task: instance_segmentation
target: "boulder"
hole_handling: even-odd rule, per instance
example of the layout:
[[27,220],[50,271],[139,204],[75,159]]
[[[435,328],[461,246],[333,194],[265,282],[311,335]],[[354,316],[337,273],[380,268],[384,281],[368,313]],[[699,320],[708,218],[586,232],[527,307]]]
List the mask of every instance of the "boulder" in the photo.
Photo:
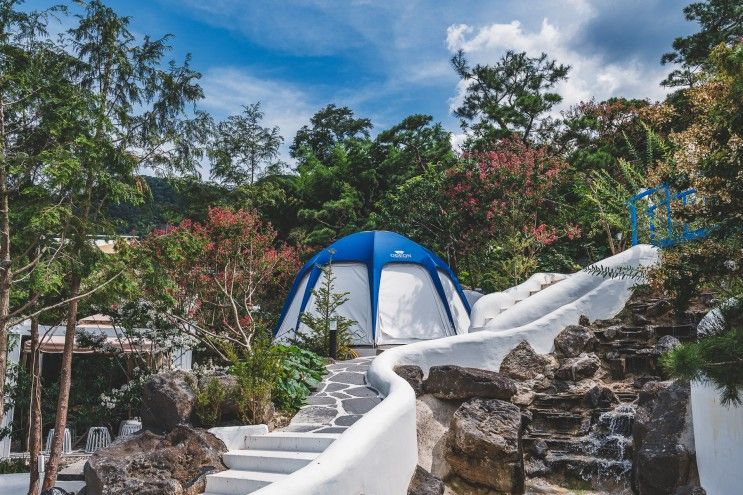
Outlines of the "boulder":
[[86,495],[131,495],[135,494],[158,495],[196,495],[204,492],[207,474],[225,470],[221,460],[222,454],[228,450],[222,441],[207,431],[180,425],[165,435],[160,435],[146,431],[120,441],[118,440],[108,447],[97,451],[91,456],[85,466]]
[[473,368],[467,368],[451,365],[431,367],[428,377],[424,383],[424,391],[440,399],[451,400],[463,400],[475,397],[486,398],[492,398],[508,400],[517,392],[516,386],[513,380],[497,372]]
[[445,446],[450,424],[455,413],[461,404],[455,401],[440,400],[428,394],[424,394],[416,400],[416,422],[418,457],[418,465],[439,479],[447,479],[449,472],[449,467],[444,457]]
[[593,333],[589,328],[579,325],[571,325],[566,327],[555,337],[554,342],[556,353],[563,357],[576,357],[585,352],[589,352],[593,349],[596,339]]
[[549,369],[552,362],[548,357],[539,354],[538,355],[527,341],[522,341],[504,357],[499,370],[501,374],[517,380],[528,380],[535,379],[538,375],[543,374]]
[[197,384],[195,376],[181,370],[162,372],[152,376],[142,385],[142,406],[141,415],[143,427],[156,431],[169,431],[178,425],[189,422],[195,402]]
[[634,447],[633,470],[633,482],[639,495],[657,494],[672,495],[681,487],[690,484],[695,470],[695,452],[689,400],[691,391],[687,382],[676,381],[672,382],[649,382],[645,384],[639,397],[632,430]]
[[523,494],[525,477],[521,441],[522,427],[521,410],[511,403],[496,399],[473,399],[460,406],[452,419],[445,455],[453,474],[468,482],[483,486],[499,492],[514,494]]
[[424,469],[419,466],[417,466],[408,488],[408,495],[444,495],[444,483],[438,478],[434,476]]
[[706,491],[701,486],[695,485],[687,485],[680,487],[675,491],[673,495],[706,495]]
[[590,325],[590,320],[588,316],[583,314],[579,316],[579,325],[582,326],[586,327]]
[[619,403],[619,401],[615,393],[610,388],[603,385],[597,384],[588,390],[583,397],[583,401],[586,406],[590,408],[596,408],[607,409],[612,407]]
[[593,377],[600,366],[600,359],[593,353],[588,354],[582,354],[577,357],[565,359],[555,373],[555,378],[562,380],[578,381],[584,379]]
[[681,343],[679,339],[671,335],[665,335],[660,337],[655,345],[654,350],[657,354],[663,354],[681,345]]
[[414,390],[416,397],[420,396],[423,392],[423,371],[419,366],[413,365],[399,365],[394,367],[395,374],[397,374],[408,382]]
[[665,299],[661,299],[656,302],[648,306],[645,311],[645,316],[653,318],[662,316],[669,312],[673,307],[671,302]]

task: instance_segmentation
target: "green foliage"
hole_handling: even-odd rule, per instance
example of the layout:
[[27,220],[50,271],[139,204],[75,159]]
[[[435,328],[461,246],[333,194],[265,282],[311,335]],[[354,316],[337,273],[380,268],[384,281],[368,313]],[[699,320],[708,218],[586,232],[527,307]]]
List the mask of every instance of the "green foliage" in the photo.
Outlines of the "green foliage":
[[194,413],[202,426],[206,428],[210,428],[218,425],[222,416],[222,408],[229,392],[216,377],[206,378],[206,385],[199,388],[195,398]]
[[281,359],[279,353],[270,345],[270,336],[265,332],[261,332],[257,337],[250,351],[241,350],[240,354],[235,353],[230,355],[231,364],[229,371],[237,380],[236,396],[234,399],[240,414],[240,419],[246,424],[260,424],[270,422],[272,414],[271,394],[275,387],[281,375]]
[[664,64],[669,63],[680,64],[681,67],[672,71],[662,83],[668,86],[690,86],[698,82],[704,70],[709,70],[712,65],[710,55],[713,49],[721,43],[732,44],[739,40],[743,35],[743,5],[734,0],[707,0],[688,4],[683,10],[685,18],[689,21],[696,21],[700,26],[700,31],[687,36],[674,38],[673,51],[664,54],[661,60]]
[[251,105],[243,106],[243,113],[236,115],[231,115],[225,120],[219,123],[214,130],[214,136],[209,148],[208,154],[212,162],[211,177],[218,179],[224,184],[235,186],[246,184],[253,184],[260,175],[269,171],[282,168],[276,162],[283,139],[280,135],[278,126],[271,128],[262,126],[264,115],[259,102]]
[[661,357],[661,364],[671,375],[688,380],[697,380],[711,383],[720,391],[721,404],[741,406],[743,402],[740,394],[743,383],[743,304],[739,300],[722,307],[721,317],[714,322],[714,326],[701,336],[698,342],[688,343],[670,351]]
[[7,474],[23,473],[27,473],[30,469],[27,460],[23,458],[9,458],[0,460],[0,475]]
[[286,411],[295,411],[304,405],[306,397],[318,386],[323,376],[326,372],[325,367],[326,361],[318,355],[308,350],[295,346],[275,346],[281,360],[281,369],[278,381],[273,391],[273,400],[277,407]]
[[557,93],[551,91],[559,82],[565,80],[569,71],[569,66],[558,64],[543,53],[538,57],[529,57],[525,52],[517,53],[509,49],[495,65],[477,65],[470,67],[461,49],[451,60],[454,69],[459,77],[468,83],[463,102],[454,112],[461,120],[462,129],[473,131],[473,135],[468,142],[468,148],[485,149],[498,139],[509,138],[515,134],[528,143],[534,133],[539,133],[541,125],[545,124],[545,116],[554,106],[562,101],[562,97]]
[[322,271],[321,281],[312,292],[314,299],[314,312],[305,311],[300,317],[300,322],[306,326],[309,330],[297,332],[292,343],[322,356],[329,356],[330,345],[331,321],[336,324],[337,357],[344,360],[355,356],[351,346],[352,332],[357,322],[339,315],[337,310],[349,300],[349,292],[338,293],[334,291],[335,277],[332,270],[332,252],[331,260],[328,264],[321,267]]

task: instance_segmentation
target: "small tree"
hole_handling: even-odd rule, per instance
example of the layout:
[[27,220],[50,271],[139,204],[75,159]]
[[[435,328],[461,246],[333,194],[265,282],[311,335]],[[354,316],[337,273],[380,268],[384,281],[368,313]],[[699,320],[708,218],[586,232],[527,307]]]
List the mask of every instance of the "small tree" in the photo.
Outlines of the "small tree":
[[337,336],[337,356],[341,359],[347,359],[353,357],[354,353],[351,348],[352,328],[356,325],[357,321],[338,315],[338,309],[349,300],[349,292],[334,292],[335,276],[332,269],[332,258],[327,264],[321,267],[322,273],[320,285],[312,291],[314,298],[314,313],[306,311],[300,316],[300,322],[309,328],[308,333],[298,332],[294,343],[322,356],[329,356],[331,325],[335,321]]

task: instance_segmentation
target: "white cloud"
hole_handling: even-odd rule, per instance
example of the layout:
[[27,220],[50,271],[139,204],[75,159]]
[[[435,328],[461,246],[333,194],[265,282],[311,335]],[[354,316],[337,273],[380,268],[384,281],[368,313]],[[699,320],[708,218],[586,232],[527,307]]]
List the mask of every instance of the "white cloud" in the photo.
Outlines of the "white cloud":
[[278,126],[285,141],[282,147],[282,159],[291,163],[291,159],[288,155],[288,147],[300,127],[307,122],[316,109],[305,92],[290,84],[278,80],[260,79],[249,74],[245,69],[236,67],[213,67],[205,73],[201,82],[205,93],[204,106],[219,118],[231,114],[240,113],[241,106],[259,102],[265,114],[264,126]]
[[[560,84],[556,89],[564,98],[557,111],[563,110],[574,104],[594,98],[599,101],[615,96],[661,99],[667,92],[659,84],[665,75],[666,68],[659,66],[649,67],[632,58],[615,63],[607,63],[600,53],[586,55],[575,50],[569,42],[579,31],[583,23],[590,19],[592,12],[589,5],[581,2],[573,2],[582,14],[575,23],[558,26],[545,17],[538,30],[529,31],[517,20],[507,23],[495,23],[477,27],[465,24],[455,24],[448,27],[446,40],[450,53],[462,49],[473,63],[494,64],[506,50],[523,51],[532,56],[537,56],[543,52],[559,62],[571,66],[568,80]],[[455,94],[450,100],[450,109],[456,108],[460,104],[467,84],[460,81]]]

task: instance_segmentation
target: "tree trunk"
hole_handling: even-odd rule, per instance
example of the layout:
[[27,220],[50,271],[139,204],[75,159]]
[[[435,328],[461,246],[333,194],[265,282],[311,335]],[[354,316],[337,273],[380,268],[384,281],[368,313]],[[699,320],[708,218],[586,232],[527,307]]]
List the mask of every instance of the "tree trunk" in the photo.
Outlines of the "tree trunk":
[[64,436],[64,431],[66,427],[69,402],[69,395],[71,383],[72,361],[77,323],[78,299],[81,283],[79,275],[73,275],[70,285],[70,296],[74,299],[69,303],[65,335],[65,341],[62,359],[61,374],[59,384],[59,395],[56,413],[54,433],[45,475],[42,491],[50,490],[55,484],[62,452]]
[[31,392],[29,434],[28,448],[30,455],[30,479],[28,495],[37,495],[39,492],[39,482],[38,459],[42,449],[41,385],[40,383],[41,367],[41,354],[39,351],[39,326],[37,318],[33,318],[31,322],[31,349],[30,355],[32,359],[32,375]]
[[12,276],[11,263],[10,241],[9,196],[7,180],[7,165],[5,161],[5,127],[4,114],[5,105],[0,97],[0,426],[4,421],[5,390],[7,367],[8,341],[8,317],[10,310],[10,296]]

